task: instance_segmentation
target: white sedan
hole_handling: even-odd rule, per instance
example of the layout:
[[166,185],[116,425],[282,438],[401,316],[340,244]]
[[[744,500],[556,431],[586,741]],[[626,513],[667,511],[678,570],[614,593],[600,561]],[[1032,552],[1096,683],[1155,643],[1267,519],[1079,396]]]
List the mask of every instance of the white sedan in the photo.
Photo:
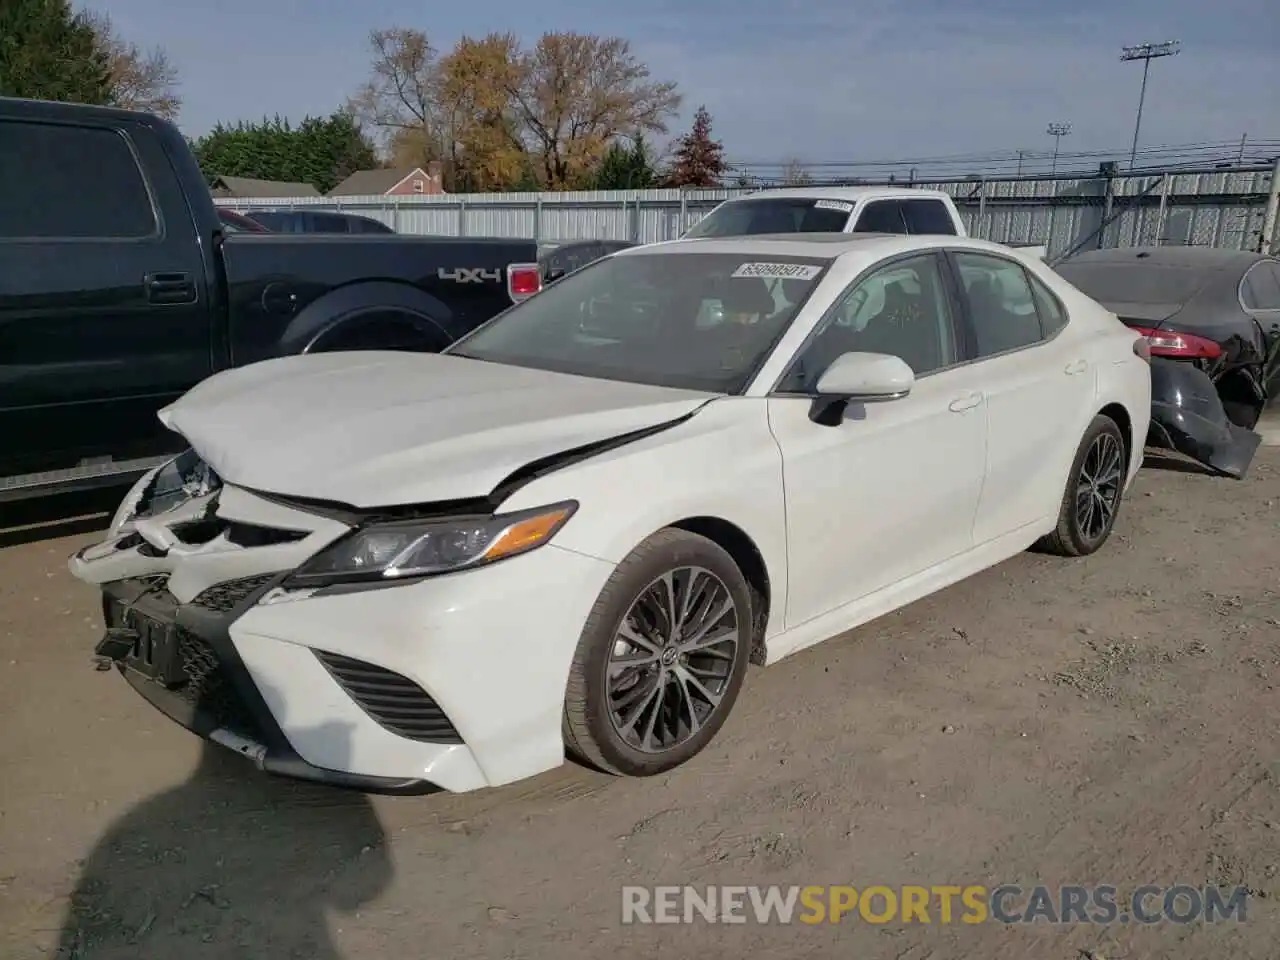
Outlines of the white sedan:
[[277,358],[211,377],[160,414],[192,449],[133,488],[105,540],[71,559],[74,575],[102,587],[107,630],[97,649],[148,700],[187,728],[245,754],[267,771],[379,792],[468,791],[536,775],[572,756],[618,775],[653,775],[691,759],[717,734],[737,698],[749,663],[769,664],[943,588],[1037,544],[1063,555],[1086,556],[1106,542],[1141,457],[1151,404],[1148,344],[1030,255],[969,238],[859,234],[685,240],[632,248],[587,266],[494,319],[439,355],[374,352]]

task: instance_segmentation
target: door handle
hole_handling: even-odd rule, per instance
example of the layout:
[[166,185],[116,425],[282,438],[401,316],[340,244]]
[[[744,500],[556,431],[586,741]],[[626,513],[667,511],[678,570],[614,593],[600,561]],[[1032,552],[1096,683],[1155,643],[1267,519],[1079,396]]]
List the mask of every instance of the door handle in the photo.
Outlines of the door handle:
[[979,392],[971,392],[955,399],[950,402],[949,409],[953,412],[963,412],[971,409],[979,405],[984,400],[984,395]]
[[181,304],[194,303],[196,299],[196,286],[191,274],[183,272],[157,272],[144,275],[144,285],[148,302],[155,304]]
[[1065,366],[1064,371],[1068,376],[1077,375],[1088,370],[1089,364],[1087,360],[1082,359],[1071,362]]

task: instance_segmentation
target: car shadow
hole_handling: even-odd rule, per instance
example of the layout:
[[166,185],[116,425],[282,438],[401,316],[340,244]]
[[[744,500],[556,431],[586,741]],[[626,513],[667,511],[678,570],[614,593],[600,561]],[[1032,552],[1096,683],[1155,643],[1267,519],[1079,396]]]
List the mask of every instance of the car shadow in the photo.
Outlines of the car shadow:
[[[109,827],[87,858],[68,902],[55,957],[60,960],[162,960],[202,956],[313,960],[342,960],[327,923],[329,912],[352,913],[379,896],[390,884],[393,872],[384,832],[368,797],[357,792],[274,778],[256,770],[248,760],[219,745],[205,742],[194,774],[182,784],[142,802]],[[335,723],[317,732],[350,746],[350,730]]]

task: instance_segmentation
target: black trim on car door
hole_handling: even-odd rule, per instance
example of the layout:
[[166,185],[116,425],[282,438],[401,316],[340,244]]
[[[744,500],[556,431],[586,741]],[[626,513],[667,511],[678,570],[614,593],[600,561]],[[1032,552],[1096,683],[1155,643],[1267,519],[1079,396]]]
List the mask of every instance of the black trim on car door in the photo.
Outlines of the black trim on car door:
[[938,256],[941,262],[940,270],[950,301],[957,343],[957,364],[967,364],[979,359],[976,334],[967,298],[964,294],[963,286],[958,269],[952,256],[953,250],[938,250]]

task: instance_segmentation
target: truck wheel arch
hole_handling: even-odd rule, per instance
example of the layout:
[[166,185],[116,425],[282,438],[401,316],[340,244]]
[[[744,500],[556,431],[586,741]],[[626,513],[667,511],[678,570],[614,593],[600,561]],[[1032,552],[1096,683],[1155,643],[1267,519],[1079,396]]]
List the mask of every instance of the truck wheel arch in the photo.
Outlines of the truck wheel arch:
[[310,304],[291,320],[280,338],[279,353],[285,355],[318,352],[347,333],[355,334],[360,326],[373,322],[394,327],[403,335],[418,340],[429,353],[442,349],[456,338],[449,332],[453,324],[453,313],[443,302],[407,284],[385,281],[375,281],[351,284],[329,292]]

